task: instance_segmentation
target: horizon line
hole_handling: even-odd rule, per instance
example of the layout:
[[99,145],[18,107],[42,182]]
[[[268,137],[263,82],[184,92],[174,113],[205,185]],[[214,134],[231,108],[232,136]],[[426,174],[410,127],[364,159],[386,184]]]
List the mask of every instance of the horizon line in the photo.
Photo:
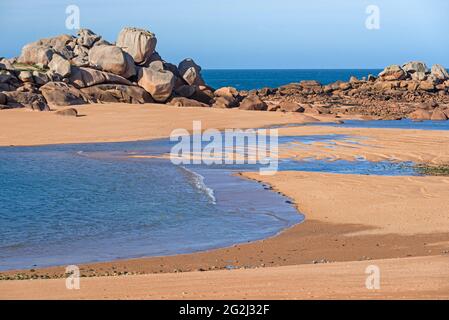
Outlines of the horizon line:
[[321,68],[210,68],[202,67],[202,71],[209,70],[382,70],[386,67],[372,68]]

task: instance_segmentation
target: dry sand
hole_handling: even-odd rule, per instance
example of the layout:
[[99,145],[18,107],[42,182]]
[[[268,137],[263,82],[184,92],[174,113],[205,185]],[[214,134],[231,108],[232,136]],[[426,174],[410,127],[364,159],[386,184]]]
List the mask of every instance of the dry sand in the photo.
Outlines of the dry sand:
[[[447,257],[435,256],[434,257],[397,259],[363,262],[339,263],[320,265],[305,265],[247,270],[196,272],[181,274],[142,275],[134,276],[88,278],[80,278],[80,290],[67,290],[64,279],[12,281],[0,281],[0,299],[167,299],[389,299],[449,299],[449,270]],[[378,266],[380,271],[380,289],[368,290],[365,284],[368,274],[365,274],[366,268],[371,265]]]
[[[374,176],[320,173],[292,172],[279,172],[273,176],[263,177],[263,181],[268,183],[278,190],[295,200],[300,211],[306,214],[307,219],[336,224],[352,224],[363,225],[366,230],[359,231],[355,234],[388,234],[407,235],[429,233],[442,233],[449,232],[449,177],[428,177]],[[260,179],[257,173],[243,174],[253,179]]]
[[[173,129],[180,128],[192,130],[192,121],[201,120],[203,129],[212,128],[220,129],[229,128],[253,128],[277,124],[302,123],[309,118],[305,115],[301,114],[270,112],[258,112],[233,109],[197,108],[185,108],[156,104],[146,104],[142,105],[130,104],[91,104],[76,107],[79,112],[80,117],[64,117],[56,115],[52,112],[35,112],[24,109],[2,110],[0,114],[0,146],[75,143],[132,141],[168,137]],[[328,121],[336,120],[328,117],[319,118]]]
[[[370,298],[374,297],[415,298],[448,298],[449,206],[449,177],[388,177],[291,172],[281,172],[272,177],[249,173],[244,176],[271,184],[274,189],[292,198],[301,212],[306,215],[306,221],[269,239],[196,254],[114,261],[80,266],[83,275],[96,275],[126,273],[159,273],[154,275],[87,278],[83,278],[83,289],[75,292],[64,289],[62,280],[0,281],[0,298],[278,298]],[[36,113],[23,110],[9,110],[0,112],[0,145],[27,145],[59,143],[138,140],[167,136],[176,127],[190,128],[193,120],[203,120],[203,128],[256,127],[273,124],[301,122],[305,118],[292,114],[227,110],[179,108],[163,106],[94,105],[79,108],[86,117],[62,118],[50,113]],[[368,158],[420,159],[437,163],[448,158],[447,143],[448,133],[413,130],[379,129],[348,129],[325,127],[281,128],[280,134],[316,134],[339,133],[369,137],[368,146],[325,148],[327,152],[341,158],[364,155]],[[386,276],[380,292],[367,291],[364,286],[365,266],[373,263],[380,266]],[[27,273],[53,276],[64,273],[64,268],[56,267]],[[311,146],[310,156],[321,156],[320,145]],[[303,153],[293,149],[292,154],[300,157]],[[194,272],[197,270],[214,270],[206,272]],[[228,271],[223,268],[240,269]]]

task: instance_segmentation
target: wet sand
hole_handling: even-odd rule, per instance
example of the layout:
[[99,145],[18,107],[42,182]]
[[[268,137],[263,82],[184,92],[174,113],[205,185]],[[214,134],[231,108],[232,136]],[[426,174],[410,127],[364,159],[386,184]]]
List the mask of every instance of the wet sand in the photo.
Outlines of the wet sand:
[[[62,280],[0,281],[0,298],[16,297],[29,298],[188,298],[371,298],[374,294],[359,283],[366,277],[363,269],[375,259],[377,264],[385,266],[385,271],[392,270],[385,291],[378,292],[374,297],[415,298],[448,298],[447,280],[449,241],[449,177],[387,177],[296,172],[280,172],[273,176],[260,176],[255,173],[245,173],[244,177],[270,184],[276,190],[290,197],[306,218],[305,222],[295,226],[270,239],[194,254],[124,260],[80,266],[83,276],[122,275],[117,277],[82,278],[86,285],[85,289],[72,293],[67,291]],[[176,127],[190,128],[192,120],[203,119],[207,127],[255,127],[278,123],[298,123],[297,115],[263,112],[245,112],[234,110],[186,109],[162,106],[134,106],[130,107],[98,105],[82,109],[86,117],[71,119],[43,113],[38,114],[21,110],[3,111],[0,118],[0,144],[7,145],[13,144],[22,145],[79,142],[138,140],[166,136]],[[368,158],[379,156],[383,159],[393,156],[400,160],[421,159],[437,163],[447,158],[447,132],[391,129],[364,129],[320,127],[281,128],[280,135],[338,133],[368,137],[370,146],[351,148],[339,146],[325,150],[341,158],[358,156],[363,151]],[[62,276],[65,268],[56,267],[33,271],[23,271],[29,275]],[[309,155],[319,154],[319,146],[312,146]],[[260,287],[267,283],[272,284],[271,291]],[[157,273],[152,275],[139,276],[129,275],[138,273]],[[18,272],[7,272],[2,275],[14,275]],[[223,290],[213,289],[222,284]]]
[[338,134],[351,136],[348,139],[358,143],[349,143],[346,141],[335,141],[331,144],[327,143],[315,143],[308,145],[299,143],[294,147],[287,149],[281,149],[281,157],[304,159],[308,158],[341,160],[355,160],[356,157],[363,157],[371,161],[382,161],[386,160],[399,161],[412,161],[418,163],[445,164],[449,163],[449,131],[445,130],[436,131],[430,130],[396,129],[354,128],[315,126],[308,126],[285,128],[279,129],[279,135],[317,135]]

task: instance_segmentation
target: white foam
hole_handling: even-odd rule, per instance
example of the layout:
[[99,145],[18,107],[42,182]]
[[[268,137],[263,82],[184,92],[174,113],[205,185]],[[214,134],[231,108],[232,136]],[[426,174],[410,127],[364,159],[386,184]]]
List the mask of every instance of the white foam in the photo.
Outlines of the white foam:
[[191,174],[191,175],[193,179],[194,185],[197,189],[206,194],[211,201],[212,204],[216,204],[216,199],[214,194],[214,190],[206,185],[204,182],[204,176],[193,171],[183,166],[179,166],[184,170]]

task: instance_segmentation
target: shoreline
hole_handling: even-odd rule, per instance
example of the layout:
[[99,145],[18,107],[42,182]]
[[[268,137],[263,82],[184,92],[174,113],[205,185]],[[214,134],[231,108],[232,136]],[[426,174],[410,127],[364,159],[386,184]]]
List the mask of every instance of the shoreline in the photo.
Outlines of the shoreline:
[[[145,274],[186,273],[184,272],[244,269],[251,269],[263,267],[278,267],[295,265],[322,264],[339,262],[368,261],[375,259],[387,259],[443,255],[449,258],[449,232],[446,231],[449,224],[449,218],[441,217],[427,226],[409,222],[410,230],[403,231],[400,226],[390,232],[386,226],[392,221],[382,221],[387,232],[381,228],[361,222],[356,223],[341,221],[341,216],[335,221],[326,216],[318,218],[311,213],[309,206],[315,206],[316,199],[307,199],[307,205],[300,205],[297,197],[291,195],[291,188],[280,187],[270,179],[263,178],[256,173],[240,173],[241,178],[253,180],[259,183],[272,186],[272,192],[277,192],[286,198],[296,199],[293,204],[299,214],[303,214],[305,219],[267,238],[194,253],[124,259],[110,261],[79,264],[83,277],[117,276]],[[345,174],[292,172],[285,171],[281,179],[272,179],[280,181],[285,178],[289,181],[295,181],[299,177],[306,177],[310,183],[320,176],[330,183],[338,178],[355,182],[361,179],[378,181],[383,180],[386,186],[395,186],[398,182],[390,180],[400,180],[404,183],[412,178],[419,183],[423,180],[432,180],[439,184],[438,188],[440,192],[449,182],[445,177],[392,177],[349,175]],[[19,275],[23,279],[30,277],[58,278],[65,277],[65,267],[56,266],[27,270],[13,270],[0,272],[0,276],[15,277]],[[434,215],[427,212],[423,221]],[[410,189],[416,189],[413,183]],[[449,197],[449,189],[445,192]],[[295,253],[301,251],[301,256]],[[316,184],[323,185],[322,181]],[[321,215],[327,214],[325,210]],[[388,216],[388,212],[382,216]]]
[[[192,58],[178,57],[184,49],[195,55],[209,34],[216,38],[215,48],[203,50],[202,58],[219,51],[218,64],[272,65],[307,64],[312,65],[384,64],[387,56],[400,62],[404,57],[395,50],[380,58],[372,54],[382,45],[406,45],[406,34],[426,34],[440,40],[440,28],[420,25],[415,32],[396,18],[388,36],[383,30],[377,40],[364,47],[348,27],[334,30],[331,21],[301,39],[309,43],[308,50],[295,50],[295,25],[282,31],[257,29],[258,35],[251,36],[250,4],[231,25],[216,23],[199,38],[180,34],[173,23],[168,23],[168,35],[174,31],[178,62],[172,63],[160,55],[157,34],[141,27],[121,26],[117,38],[109,40],[89,29],[80,27],[79,6],[66,7],[66,28],[75,31],[25,43],[18,57],[0,58],[0,295],[0,299],[219,299],[223,300],[306,299],[449,299],[449,70],[429,46],[425,53],[408,42],[410,53],[421,53],[419,59],[433,60],[431,65],[414,58],[376,69],[204,69]],[[208,15],[211,8],[202,5],[200,14],[187,11],[175,20],[181,24],[198,14],[209,20],[226,20],[226,11]],[[365,29],[379,29],[379,6],[367,6]],[[177,313],[210,316],[219,309],[186,305]],[[323,53],[322,31],[335,30],[330,52]],[[240,44],[257,49],[236,55],[228,49]],[[271,33],[275,50],[257,50]],[[249,134],[227,136],[227,129],[254,131]],[[265,21],[274,7],[257,14],[257,20]],[[41,23],[52,11],[34,13]],[[302,20],[308,22],[314,10],[313,5]],[[278,55],[286,45],[292,49],[288,55]],[[404,120],[396,127],[384,120]],[[286,9],[293,14],[296,8],[287,4]],[[171,11],[160,7],[156,15]],[[354,120],[383,122],[362,124]]]
[[[403,260],[412,257],[430,257],[416,261],[433,261],[435,256],[446,259],[449,251],[449,220],[440,212],[448,212],[449,182],[448,177],[391,177],[293,172],[284,171],[271,178],[249,173],[239,174],[244,178],[252,179],[271,186],[274,192],[280,192],[292,200],[305,220],[267,239],[197,253],[158,257],[130,259],[80,265],[82,276],[99,278],[108,274],[113,281],[130,281],[135,274],[151,274],[156,277],[164,277],[168,274],[184,279],[194,287],[196,283],[188,282],[193,273],[208,277],[220,272],[231,272],[244,283],[246,278],[238,275],[246,270],[257,272],[264,270],[276,273],[278,269],[290,266],[304,268],[311,275],[323,266],[353,266],[375,260],[389,263],[387,259]],[[51,144],[63,140],[69,143],[79,138],[83,144],[92,137],[110,142],[117,138],[129,140],[139,136],[162,137],[177,127],[191,127],[192,119],[202,119],[205,124],[203,128],[232,126],[237,127],[263,126],[281,122],[296,123],[298,119],[297,115],[223,110],[186,109],[162,106],[135,106],[100,105],[86,107],[86,117],[76,118],[61,118],[49,113],[28,113],[21,110],[6,111],[9,116],[0,118],[2,129],[0,144],[4,141],[20,140],[37,145],[43,141]],[[371,149],[363,145],[358,149],[346,149],[342,145],[334,150],[326,149],[342,159],[363,152],[374,159],[379,156],[379,149],[387,157],[393,155],[397,158],[419,157],[427,153],[434,159],[445,159],[449,154],[449,148],[437,147],[449,137],[449,132],[437,131],[390,129],[365,129],[305,126],[279,129],[281,135],[298,134],[343,133],[370,137],[377,148]],[[14,279],[19,271],[34,278],[65,277],[63,267],[52,267],[43,269],[1,272],[0,273]],[[36,283],[43,288],[47,288],[57,281],[44,279],[31,282],[20,280],[0,281],[0,293]],[[89,123],[79,123],[90,118],[93,123],[99,123],[105,125],[88,130]],[[329,280],[332,288],[337,285],[330,274],[321,274]],[[68,133],[61,129],[68,125],[74,131]],[[314,145],[310,153],[316,153],[321,147]],[[357,197],[351,195],[354,189],[358,190]],[[45,122],[37,122],[35,117],[42,118]],[[78,138],[79,133],[89,134]],[[49,129],[42,134],[42,128]],[[241,115],[236,122],[236,114]]]

